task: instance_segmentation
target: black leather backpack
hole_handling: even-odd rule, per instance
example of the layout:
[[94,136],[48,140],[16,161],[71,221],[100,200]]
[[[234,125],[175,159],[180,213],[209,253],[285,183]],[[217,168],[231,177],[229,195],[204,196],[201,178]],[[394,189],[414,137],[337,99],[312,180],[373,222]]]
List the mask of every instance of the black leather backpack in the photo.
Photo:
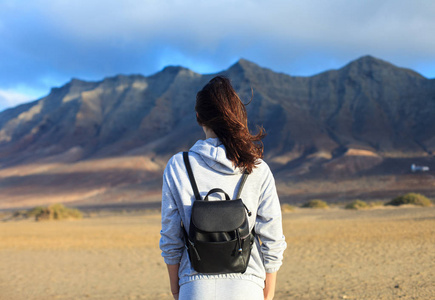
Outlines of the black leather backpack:
[[[251,213],[240,198],[241,192],[248,175],[245,171],[243,175],[237,195],[236,200],[230,200],[230,197],[221,188],[215,188],[209,191],[203,201],[200,195],[193,175],[188,156],[188,152],[183,152],[183,158],[195,196],[195,200],[192,206],[189,233],[188,234],[182,224],[187,249],[192,266],[197,272],[209,274],[242,273],[246,271],[250,257],[251,249],[255,238],[254,233],[249,231],[248,217]],[[225,196],[225,200],[219,201],[208,201],[209,195],[214,193],[223,193]]]

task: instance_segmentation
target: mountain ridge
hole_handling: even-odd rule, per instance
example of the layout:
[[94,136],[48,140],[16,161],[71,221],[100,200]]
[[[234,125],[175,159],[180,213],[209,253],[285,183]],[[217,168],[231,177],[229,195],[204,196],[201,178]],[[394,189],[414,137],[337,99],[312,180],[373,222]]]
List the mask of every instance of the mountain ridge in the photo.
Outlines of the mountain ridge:
[[[339,69],[326,71],[310,77],[293,76],[282,73],[278,73],[242,58],[226,70],[217,74],[223,74],[231,77],[235,88],[248,103],[252,95],[251,87],[255,89],[254,99],[261,101],[267,101],[271,107],[278,106],[292,109],[297,106],[302,109],[302,113],[306,113],[326,122],[325,130],[330,132],[329,136],[331,140],[341,143],[342,139],[334,137],[334,130],[336,119],[344,105],[343,98],[349,89],[344,82],[357,85],[351,89],[351,93],[374,93],[373,86],[380,91],[379,86],[386,86],[398,80],[410,80],[410,83],[402,84],[403,88],[394,87],[398,93],[413,89],[412,85],[420,85],[428,80],[422,76],[410,70],[397,67],[389,63],[370,56],[363,56]],[[197,91],[205,81],[216,74],[202,75],[180,66],[168,66],[159,72],[146,77],[138,74],[107,77],[100,81],[85,81],[74,78],[63,86],[52,89],[51,93],[45,97],[19,107],[10,109],[0,113],[0,124],[4,124],[10,119],[14,117],[19,119],[18,114],[24,119],[23,112],[31,106],[36,112],[38,103],[43,101],[45,110],[57,109],[71,101],[77,102],[75,124],[79,127],[85,125],[86,121],[95,120],[95,126],[101,126],[104,110],[101,106],[108,105],[106,111],[112,109],[120,113],[120,107],[125,106],[130,102],[130,106],[125,113],[130,113],[129,109],[141,109],[150,110],[149,105],[160,105],[154,111],[163,109],[164,103],[174,105],[174,100],[169,102],[167,93],[172,94],[173,84],[182,90],[180,82],[187,85],[192,84]],[[156,102],[146,101],[139,105],[140,100],[132,101],[127,100],[132,90],[145,91],[143,97],[153,98]],[[118,93],[120,98],[109,105],[102,95],[104,89],[109,89],[113,93]],[[156,120],[157,125],[151,124],[155,117],[150,120],[139,120],[146,126],[165,128],[162,120]],[[327,118],[322,117],[323,105],[334,106],[335,112],[330,112]],[[364,82],[371,85],[370,90],[357,84],[358,77],[366,77]],[[5,131],[3,127],[0,132],[0,142],[11,140],[11,136],[5,138]],[[138,119],[131,118],[128,123],[135,123],[132,128],[137,129],[141,126]],[[98,131],[105,136],[105,126]],[[187,93],[193,99],[195,90]],[[170,120],[166,118],[166,127],[170,127]],[[253,114],[257,114],[254,109],[247,108]],[[260,118],[260,124],[268,121]],[[28,128],[33,124],[28,120]],[[14,136],[21,135],[19,130]],[[353,136],[349,131],[346,136]],[[348,109],[359,109],[350,106]],[[332,93],[336,99],[331,99]],[[357,96],[353,94],[354,102]],[[98,95],[101,99],[95,100]],[[21,131],[26,131],[26,126]],[[294,99],[288,101],[289,97]],[[395,73],[391,74],[392,69]]]
[[[0,112],[0,171],[35,164],[64,164],[79,165],[83,162],[108,159],[123,160],[128,157],[143,157],[152,168],[147,169],[148,178],[141,176],[143,186],[157,188],[166,161],[176,152],[186,150],[197,140],[203,138],[202,129],[197,125],[194,111],[196,92],[215,75],[229,76],[243,103],[251,103],[246,106],[251,130],[257,125],[263,126],[268,134],[264,140],[265,158],[284,186],[290,181],[322,177],[341,178],[362,176],[371,170],[389,170],[388,158],[432,157],[435,149],[435,80],[427,79],[414,71],[398,67],[371,56],[364,56],[336,70],[330,70],[311,76],[304,77],[275,72],[244,59],[239,60],[227,69],[214,74],[200,74],[180,66],[169,66],[149,77],[138,74],[107,77],[99,81],[72,80],[61,87],[53,88],[46,97]],[[111,185],[129,184],[132,177],[128,174]]]

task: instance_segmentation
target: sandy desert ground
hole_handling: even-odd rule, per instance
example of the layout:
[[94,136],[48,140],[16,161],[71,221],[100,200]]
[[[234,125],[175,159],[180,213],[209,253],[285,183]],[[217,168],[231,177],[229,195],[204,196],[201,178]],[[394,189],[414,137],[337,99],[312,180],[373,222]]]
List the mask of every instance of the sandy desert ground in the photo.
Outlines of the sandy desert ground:
[[[288,245],[283,266],[278,275],[276,299],[433,299],[435,293],[435,207],[392,207],[355,211],[334,208],[326,210],[301,209],[283,214],[284,229]],[[7,221],[0,222],[0,299],[170,299],[166,270],[158,248],[160,221],[159,212],[99,213],[79,221],[36,222],[31,220]],[[7,219],[7,215],[2,215],[0,219]]]

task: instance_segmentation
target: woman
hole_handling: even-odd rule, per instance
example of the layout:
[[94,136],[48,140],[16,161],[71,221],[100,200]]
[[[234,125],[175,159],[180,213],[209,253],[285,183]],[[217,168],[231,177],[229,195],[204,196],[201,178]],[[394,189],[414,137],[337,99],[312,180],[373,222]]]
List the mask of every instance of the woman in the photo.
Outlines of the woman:
[[236,273],[212,275],[198,273],[192,268],[185,246],[181,222],[187,227],[190,222],[191,205],[195,200],[181,152],[175,155],[168,162],[163,177],[162,200],[162,226],[160,244],[164,260],[167,265],[172,293],[175,299],[273,299],[277,272],[281,265],[286,243],[282,232],[281,211],[273,176],[268,166],[263,160],[263,147],[261,140],[265,135],[262,128],[257,135],[251,135],[247,125],[247,115],[245,107],[231,85],[229,80],[219,75],[210,81],[197,95],[195,110],[198,124],[202,127],[206,136],[206,140],[200,140],[189,150],[189,160],[202,198],[213,188],[220,187],[235,198],[237,191],[237,186],[245,169],[250,173],[240,196],[246,206],[252,211],[252,215],[248,218],[250,229],[254,229],[257,237],[253,246],[247,270],[243,273]]

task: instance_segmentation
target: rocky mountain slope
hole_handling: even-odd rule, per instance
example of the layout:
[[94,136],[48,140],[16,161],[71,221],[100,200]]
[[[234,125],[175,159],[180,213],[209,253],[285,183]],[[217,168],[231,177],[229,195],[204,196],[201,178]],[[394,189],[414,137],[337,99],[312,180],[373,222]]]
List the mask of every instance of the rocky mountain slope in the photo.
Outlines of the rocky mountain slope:
[[[435,79],[428,79],[411,70],[400,68],[372,56],[366,56],[351,62],[341,69],[328,71],[309,77],[297,77],[275,72],[242,59],[221,74],[228,76],[244,102],[250,101],[253,88],[253,100],[247,107],[251,129],[255,130],[255,125],[263,125],[268,134],[264,141],[266,159],[284,185],[290,181],[313,178],[358,176],[387,165],[385,161],[393,158],[424,157],[430,160],[435,150]],[[203,135],[195,120],[194,104],[196,92],[216,74],[201,75],[181,67],[168,67],[149,77],[138,75],[110,77],[98,82],[88,82],[74,79],[60,88],[55,88],[44,98],[0,112],[0,174],[14,174],[10,170],[32,165],[83,165],[98,160],[111,160],[142,157],[147,173],[139,176],[141,185],[158,190],[160,175],[168,158],[175,152],[186,149]],[[123,178],[117,183],[130,184],[132,179],[128,176],[118,175]],[[48,177],[32,178],[32,185]],[[15,178],[14,187],[20,187],[20,180]],[[10,187],[7,180],[3,180],[3,187]],[[378,172],[389,172],[386,167]]]

